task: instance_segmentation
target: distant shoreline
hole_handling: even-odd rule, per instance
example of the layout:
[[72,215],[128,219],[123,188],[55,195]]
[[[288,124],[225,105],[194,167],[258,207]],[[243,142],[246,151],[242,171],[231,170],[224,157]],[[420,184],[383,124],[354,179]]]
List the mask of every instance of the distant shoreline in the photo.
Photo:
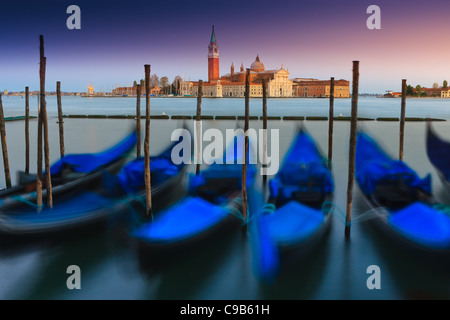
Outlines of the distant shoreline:
[[[136,98],[136,95],[119,96],[121,95],[95,95],[91,96],[87,95],[82,95],[66,94],[62,93],[61,97],[70,97],[93,98]],[[381,94],[359,94],[358,97],[371,97],[376,98],[397,99],[401,99],[401,96],[384,96]],[[325,99],[329,99],[329,97],[307,97],[293,96],[291,97],[268,97],[268,99]],[[152,96],[149,98],[163,98],[186,99],[196,99],[196,96]],[[202,99],[245,99],[245,97],[231,97],[227,96],[221,97],[213,97],[203,96]],[[449,97],[422,97],[408,96],[405,98],[410,99],[450,99]],[[2,95],[2,97],[24,97],[24,95],[16,94],[10,95]],[[335,99],[351,99],[351,96],[347,97],[335,97]],[[56,95],[52,94],[46,94],[46,97],[56,97]],[[262,97],[250,97],[250,99],[262,99]],[[39,95],[31,95],[30,93],[30,97],[35,97]],[[140,97],[145,99],[145,94]]]
[[[450,99],[450,98],[446,97],[420,97],[410,96],[405,97],[408,99]],[[390,99],[394,98],[395,99],[400,99],[401,97],[402,96],[389,97],[381,96],[376,97],[379,98],[385,98]]]
[[[294,96],[296,97],[266,97],[269,99],[290,99],[294,98],[294,99],[298,98],[307,99],[327,99],[330,97],[300,97]],[[129,95],[127,96],[80,96],[78,97],[91,98],[136,98],[136,96]],[[194,96],[150,96],[150,98],[168,98],[185,99],[183,98],[190,99],[195,99],[198,97]],[[203,96],[202,99],[245,99],[245,97],[227,97],[229,96],[221,97],[211,97]],[[335,97],[335,99],[348,99],[352,97],[350,97]],[[250,97],[250,99],[262,99],[262,97]],[[145,98],[145,96],[141,96],[141,98]]]

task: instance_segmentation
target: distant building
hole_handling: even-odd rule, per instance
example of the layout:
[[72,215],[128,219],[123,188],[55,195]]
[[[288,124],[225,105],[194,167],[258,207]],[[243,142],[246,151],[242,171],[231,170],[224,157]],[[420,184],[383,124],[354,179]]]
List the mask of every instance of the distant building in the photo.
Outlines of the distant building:
[[383,97],[401,97],[402,95],[402,93],[400,92],[396,92],[389,90],[387,90],[386,94],[383,95]]
[[157,86],[153,87],[150,91],[150,94],[153,95],[160,95],[161,93],[161,88]]
[[[329,97],[330,93],[331,81],[329,80],[306,79],[296,78],[293,85],[293,95],[299,97]],[[349,81],[341,79],[339,80],[335,80],[334,85],[334,96],[337,98],[346,98],[350,97],[349,85]]]
[[181,82],[180,89],[180,94],[183,96],[191,96],[193,91],[192,89],[193,85],[193,81],[192,83],[189,79],[189,81],[185,81],[184,78]]
[[303,81],[318,81],[318,79],[312,78],[296,78],[292,79],[294,83],[297,83]]
[[88,88],[88,93],[89,95],[93,95],[94,93],[94,89],[91,83]]
[[424,93],[429,97],[440,97],[442,95],[441,90],[442,92],[442,88],[421,88],[421,92]]
[[441,91],[441,97],[446,98],[450,98],[450,88],[442,88]]
[[[114,95],[136,95],[136,87],[118,87],[114,89],[112,91],[113,96]],[[142,94],[142,89],[141,92]]]
[[[112,90],[112,95],[123,96],[136,96],[137,92],[137,87],[118,87]],[[150,95],[160,95],[161,93],[161,88],[157,86],[156,86],[150,89]],[[141,87],[141,96],[143,96],[147,93],[145,91],[145,87]]]
[[[219,77],[219,48],[216,39],[213,26],[210,42],[208,46],[208,81],[203,83],[203,96],[208,97],[244,97],[246,71],[243,64],[241,64],[240,71],[236,73],[232,62],[229,73]],[[271,70],[265,70],[265,66],[260,60],[259,54],[257,55],[255,61],[251,64],[249,81],[250,87],[250,97],[262,97],[262,80],[266,79],[267,97],[292,97],[292,88],[293,82],[289,78],[289,72],[283,66],[279,69]],[[181,91],[183,95],[187,95],[198,96],[198,81],[194,82],[187,82],[183,81]]]

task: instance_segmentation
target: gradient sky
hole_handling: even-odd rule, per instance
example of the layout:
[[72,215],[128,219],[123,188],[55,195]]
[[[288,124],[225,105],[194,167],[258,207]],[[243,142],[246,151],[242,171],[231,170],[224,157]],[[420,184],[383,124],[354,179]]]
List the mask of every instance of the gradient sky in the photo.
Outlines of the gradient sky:
[[[248,68],[258,53],[266,69],[289,68],[290,77],[351,79],[352,60],[360,60],[360,92],[381,93],[387,90],[400,90],[402,78],[407,79],[409,84],[430,87],[436,82],[442,85],[443,80],[450,80],[450,68],[448,31],[450,27],[450,0],[432,0],[428,1],[408,0],[394,1],[336,0],[229,0],[225,1],[183,0],[159,1],[138,0],[118,1],[71,1],[57,0],[23,1],[18,0],[0,3],[0,90],[21,91],[28,85],[32,91],[39,89],[39,34],[44,35],[47,63],[46,90],[54,90],[57,81],[61,81],[63,91],[86,91],[90,82],[96,91],[110,90],[117,85],[127,85],[144,77],[144,64],[150,64],[152,73],[172,79],[177,75],[193,80],[207,79],[207,47],[211,32],[211,26],[215,25],[217,41],[220,49],[220,75],[228,73],[231,62],[237,70],[242,62]],[[67,6],[77,4],[81,10],[81,30],[70,30],[66,28]],[[381,8],[381,30],[370,30],[366,27],[367,7],[374,4]]]

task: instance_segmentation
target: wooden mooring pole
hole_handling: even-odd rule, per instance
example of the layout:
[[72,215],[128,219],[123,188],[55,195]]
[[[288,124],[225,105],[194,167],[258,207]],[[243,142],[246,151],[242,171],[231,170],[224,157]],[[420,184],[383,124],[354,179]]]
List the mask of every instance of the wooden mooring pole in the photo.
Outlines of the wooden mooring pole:
[[45,102],[45,65],[44,48],[43,37],[41,34],[40,39],[40,69],[39,73],[40,77],[40,92],[39,96],[40,98],[39,102],[38,115],[38,121],[37,148],[38,146],[37,155],[37,166],[36,197],[36,203],[38,207],[38,212],[42,206],[42,179],[43,181],[42,172],[42,126],[43,121],[42,112],[43,105]]
[[[48,129],[47,113],[46,109],[45,92],[44,88],[43,95],[44,99],[41,106],[42,118],[44,133],[43,131],[44,137],[44,146],[45,168],[45,179],[47,198],[47,204],[49,208],[53,208],[52,187],[51,178],[49,152]],[[45,73],[46,61],[46,57],[44,57],[44,87],[45,88]]]
[[29,147],[29,86],[25,87],[25,173],[29,174],[29,162],[30,158]]
[[203,80],[199,80],[198,91],[197,100],[196,121],[196,144],[197,148],[196,153],[197,162],[196,167],[196,175],[199,175],[200,171],[200,166],[202,161],[201,138],[201,107],[203,92]]
[[347,199],[346,216],[345,235],[348,239],[350,235],[351,220],[352,210],[352,200],[354,179],[355,165],[356,144],[357,132],[357,110],[358,102],[359,80],[359,61],[353,61],[353,78],[352,82],[351,123],[350,139],[349,160],[348,178]]
[[5,121],[1,95],[0,93],[0,127],[1,141],[3,158],[4,168],[6,186],[7,188],[11,188],[11,181],[9,165],[7,146],[6,137]]
[[263,185],[264,189],[266,187],[267,179],[267,96],[266,83],[265,79],[262,79],[262,83],[263,103],[262,107],[263,119],[263,164],[262,162],[263,170]]
[[141,113],[140,109],[141,91],[141,86],[139,83],[136,87],[136,94],[137,98],[136,103],[136,125],[137,143],[136,148],[137,152],[136,153],[136,157],[140,157],[141,153]]
[[401,108],[400,128],[399,137],[400,139],[399,144],[399,160],[403,161],[404,151],[404,134],[405,124],[406,94],[406,84],[407,80],[406,79],[402,79],[402,87]]
[[145,129],[144,152],[145,179],[146,203],[146,210],[147,218],[153,218],[152,207],[151,185],[150,172],[150,156],[149,151],[150,129],[150,65],[144,65],[145,72],[146,106],[146,114]]
[[329,123],[328,144],[328,166],[331,171],[332,165],[332,161],[333,139],[333,135],[334,113],[334,94],[335,82],[334,77],[331,77],[330,82],[330,91],[329,112]]
[[63,158],[65,154],[64,139],[64,131],[63,122],[64,124],[63,117],[62,107],[61,100],[61,85],[60,81],[57,81],[57,97],[58,117],[59,130],[60,150],[60,157]]
[[248,147],[249,141],[248,143],[249,136],[248,138],[249,120],[249,103],[250,87],[249,82],[250,74],[250,70],[248,67],[246,71],[245,86],[245,115],[244,138],[244,146],[242,172],[242,213],[244,222],[244,226],[243,230],[246,231],[247,216],[248,208],[247,185],[247,173],[248,151]]

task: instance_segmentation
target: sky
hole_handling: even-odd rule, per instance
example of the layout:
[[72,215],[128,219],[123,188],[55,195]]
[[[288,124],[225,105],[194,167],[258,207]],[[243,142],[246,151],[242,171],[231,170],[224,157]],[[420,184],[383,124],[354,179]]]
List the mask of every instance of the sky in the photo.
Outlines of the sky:
[[[46,78],[46,89],[53,92],[59,80],[63,91],[86,91],[91,82],[95,91],[109,91],[116,86],[125,86],[144,78],[144,64],[151,64],[151,74],[168,77],[171,82],[177,75],[192,80],[207,79],[207,49],[213,24],[220,53],[220,75],[228,73],[232,62],[237,70],[242,63],[248,68],[258,54],[266,69],[287,68],[291,78],[343,79],[352,80],[352,60],[360,61],[359,93],[383,93],[387,90],[401,91],[401,79],[407,79],[408,84],[430,87],[435,83],[442,85],[444,80],[450,80],[450,43],[447,32],[450,28],[450,0],[395,0],[236,0],[218,1],[210,0],[173,0],[169,1],[129,0],[125,1],[109,0],[74,1],[56,0],[0,2],[0,90],[22,91],[26,85],[32,90],[39,90],[39,35],[43,35],[47,61]],[[68,29],[66,23],[71,14],[65,12],[70,5],[79,5],[81,29]],[[369,29],[366,23],[372,14],[366,12],[370,4],[380,7],[380,29]]]

